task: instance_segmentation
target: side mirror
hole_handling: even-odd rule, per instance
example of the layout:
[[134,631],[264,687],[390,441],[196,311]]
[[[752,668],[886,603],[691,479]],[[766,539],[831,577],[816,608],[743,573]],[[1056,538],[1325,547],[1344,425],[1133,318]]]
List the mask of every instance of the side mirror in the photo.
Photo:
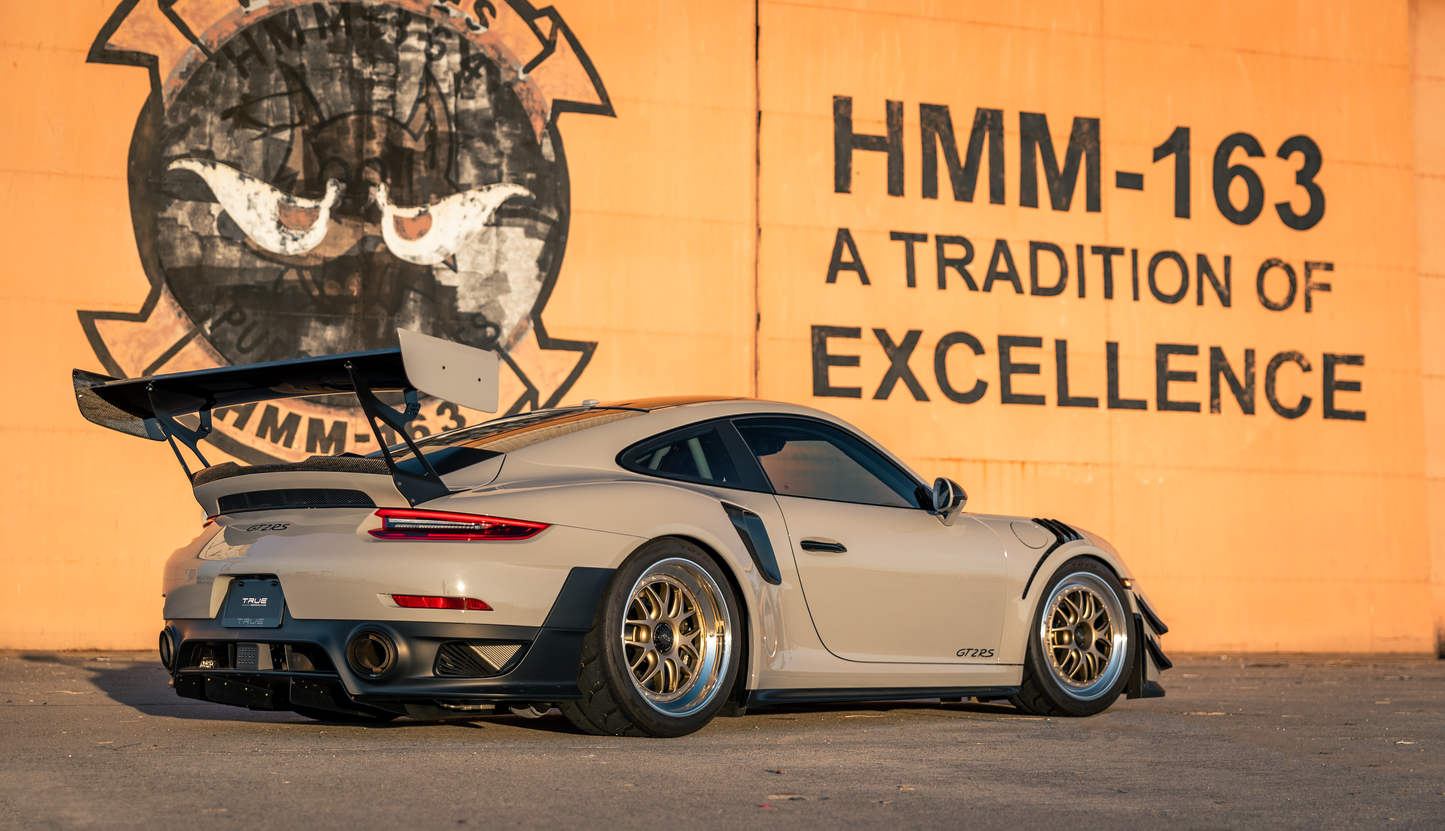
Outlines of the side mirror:
[[940,521],[946,526],[953,525],[958,516],[962,511],[967,500],[967,495],[963,488],[955,482],[949,479],[940,477],[935,481],[933,489],[933,507]]

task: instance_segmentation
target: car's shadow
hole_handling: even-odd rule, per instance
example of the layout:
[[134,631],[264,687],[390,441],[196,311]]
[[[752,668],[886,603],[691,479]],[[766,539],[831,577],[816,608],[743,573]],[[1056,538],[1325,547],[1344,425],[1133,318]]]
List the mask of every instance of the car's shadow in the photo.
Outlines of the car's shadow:
[[[582,735],[556,708],[540,718],[527,718],[507,713],[463,714],[443,720],[400,718],[393,721],[355,721],[343,718],[314,720],[286,710],[253,710],[180,697],[175,693],[159,660],[116,659],[50,654],[20,655],[27,662],[55,664],[83,670],[97,690],[116,702],[147,716],[196,720],[265,722],[288,721],[334,726],[357,726],[386,730],[433,726],[444,726],[480,729],[493,724],[540,732]],[[877,701],[776,705],[749,709],[742,723],[752,717],[801,718],[811,715],[844,714],[859,716],[884,716],[899,711],[932,711],[1000,718],[1025,717],[1029,715],[1006,703],[952,702],[944,703],[934,698],[902,701]]]

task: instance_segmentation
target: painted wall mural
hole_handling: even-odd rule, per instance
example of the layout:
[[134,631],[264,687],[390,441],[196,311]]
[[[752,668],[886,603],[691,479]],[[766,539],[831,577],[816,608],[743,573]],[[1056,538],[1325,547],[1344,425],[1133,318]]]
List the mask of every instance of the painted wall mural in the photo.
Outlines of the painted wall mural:
[[[549,337],[541,315],[559,277],[567,241],[570,204],[567,161],[556,119],[564,112],[614,115],[601,80],[558,12],[515,0],[394,0],[366,3],[247,0],[156,4],[125,0],[96,38],[88,60],[149,69],[153,90],[136,123],[129,159],[130,204],[137,245],[152,288],[136,313],[81,311],[80,320],[98,357],[112,375],[131,377],[199,368],[392,347],[399,326],[497,351],[504,358],[503,405],[510,412],[556,404],[584,370],[597,344]],[[213,445],[251,463],[377,448],[353,401],[326,398],[236,408],[218,415]],[[462,425],[478,416],[446,401],[430,400],[410,428],[420,435]]]

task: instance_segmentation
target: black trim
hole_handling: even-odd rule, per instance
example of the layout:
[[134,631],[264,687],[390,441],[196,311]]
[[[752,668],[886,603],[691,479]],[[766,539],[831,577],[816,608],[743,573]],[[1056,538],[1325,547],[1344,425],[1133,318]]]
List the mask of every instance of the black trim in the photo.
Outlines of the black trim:
[[846,547],[840,543],[832,543],[806,539],[800,542],[800,548],[805,551],[812,552],[835,553],[841,554],[847,552]]
[[775,553],[765,526],[760,516],[753,512],[722,501],[722,506],[739,535],[754,564],[765,581],[774,585],[781,585],[781,576]]
[[574,567],[570,572],[543,625],[544,629],[564,630],[585,633],[591,629],[598,604],[615,570],[608,568]]
[[1146,635],[1144,642],[1156,666],[1161,672],[1172,668],[1174,663],[1163,653],[1162,648],[1157,641],[1152,635]]
[[1144,697],[1144,688],[1147,674],[1145,664],[1143,641],[1144,633],[1142,616],[1135,612],[1132,616],[1131,635],[1131,640],[1138,644],[1134,647],[1132,665],[1126,687],[1126,697],[1130,699]]
[[1019,694],[1019,686],[1003,687],[954,687],[791,689],[755,690],[749,693],[745,707],[806,703],[900,700],[928,698],[1007,697]]
[[1056,520],[1034,518],[1032,521],[1042,526],[1056,536],[1055,542],[1048,547],[1036,563],[1027,581],[1020,599],[1026,598],[1029,590],[1042,565],[1053,552],[1066,543],[1082,540],[1084,536],[1066,524]]
[[1162,621],[1143,597],[1135,592],[1135,598],[1142,613],[1145,620],[1157,635],[1163,635],[1168,633],[1169,629]]

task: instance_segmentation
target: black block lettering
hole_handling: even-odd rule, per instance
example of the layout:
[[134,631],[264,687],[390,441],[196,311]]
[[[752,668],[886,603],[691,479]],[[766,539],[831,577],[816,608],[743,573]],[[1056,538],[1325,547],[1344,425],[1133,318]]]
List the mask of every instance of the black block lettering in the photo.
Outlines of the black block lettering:
[[1312,313],[1312,293],[1317,292],[1329,293],[1333,290],[1330,283],[1312,281],[1312,271],[1334,271],[1334,266],[1332,262],[1326,262],[1306,261],[1304,265],[1304,291],[1305,313]]
[[1042,338],[1036,337],[999,335],[998,339],[999,357],[999,374],[1001,401],[1005,404],[1018,404],[1042,406],[1046,403],[1045,396],[1032,394],[1014,393],[1012,389],[1012,376],[1016,374],[1033,375],[1040,375],[1040,365],[1036,363],[1017,363],[1012,360],[1011,349],[1016,348],[1042,348]]
[[1231,307],[1232,290],[1231,283],[1231,258],[1228,254],[1223,257],[1223,284],[1219,281],[1206,255],[1200,252],[1196,257],[1197,285],[1197,306],[1204,306],[1204,287],[1206,278],[1213,289],[1223,308]]
[[[1272,258],[1264,261],[1260,267],[1257,276],[1257,296],[1262,306],[1273,311],[1283,311],[1289,308],[1295,300],[1298,287],[1295,271],[1288,263],[1276,258]],[[1282,270],[1287,277],[1289,287],[1288,292],[1284,299],[1277,303],[1271,300],[1267,295],[1265,289],[1266,276],[1270,270],[1276,268]]]
[[349,422],[341,421],[333,422],[331,428],[327,432],[325,420],[317,418],[308,418],[306,442],[306,452],[330,455],[344,452],[346,447]]
[[1055,339],[1057,407],[1073,407],[1096,408],[1100,405],[1097,397],[1072,396],[1069,390],[1067,341],[1062,339]]
[[951,401],[962,404],[971,404],[981,400],[986,392],[988,385],[983,379],[977,379],[973,387],[967,393],[959,393],[948,380],[946,360],[949,349],[958,344],[963,344],[969,347],[977,357],[986,354],[983,345],[976,337],[967,332],[958,331],[950,333],[941,338],[935,348],[934,362],[935,378],[943,394]]
[[892,231],[890,235],[890,240],[905,242],[906,285],[910,288],[916,287],[916,264],[914,243],[927,242],[929,236],[925,233],[915,233]]
[[[944,235],[935,235],[937,281],[938,288],[944,291],[947,287],[947,269],[952,268],[961,276],[970,291],[979,291],[977,286],[967,267],[972,262],[975,253],[972,243],[964,236]],[[954,258],[947,256],[946,245],[958,245],[964,248],[963,256]]]
[[276,406],[267,404],[263,410],[256,434],[260,438],[283,445],[288,448],[292,447],[300,426],[300,416],[296,413],[289,413],[284,419],[280,419],[280,413]]
[[861,398],[862,389],[858,387],[832,387],[829,375],[830,367],[856,367],[860,365],[860,358],[856,355],[835,355],[828,352],[828,338],[842,338],[861,339],[861,327],[842,327],[813,325],[811,329],[812,363],[813,375],[813,396],[819,397]]
[[1366,421],[1366,411],[1340,409],[1335,406],[1335,392],[1360,392],[1362,388],[1362,381],[1336,380],[1335,367],[1339,365],[1364,367],[1366,356],[1357,354],[1352,355],[1325,353],[1323,357],[1323,419],[1338,420]]
[[1192,383],[1197,381],[1197,373],[1193,371],[1172,370],[1169,365],[1169,360],[1172,355],[1197,356],[1199,351],[1197,345],[1169,344],[1156,344],[1156,407],[1158,411],[1200,412],[1200,403],[1171,400],[1169,396],[1169,383]]
[[1003,110],[979,108],[976,112],[965,160],[960,164],[949,108],[942,105],[920,104],[920,124],[922,144],[922,194],[924,198],[938,199],[937,153],[941,146],[948,172],[954,201],[973,202],[985,138],[989,146],[989,187],[991,204],[1004,204]]
[[1296,364],[1305,373],[1311,372],[1312,368],[1309,361],[1298,351],[1291,350],[1279,353],[1272,357],[1266,368],[1264,389],[1268,403],[1277,414],[1287,419],[1297,419],[1307,412],[1312,402],[1310,396],[1302,395],[1300,401],[1293,407],[1285,407],[1277,398],[1277,375],[1281,367],[1287,362]]
[[1037,178],[1038,164],[1042,162],[1052,209],[1056,211],[1069,211],[1082,160],[1085,170],[1086,212],[1100,212],[1100,121],[1095,118],[1074,118],[1063,169],[1059,168],[1046,116],[1041,113],[1020,112],[1020,205],[1038,208],[1038,191]]
[[922,334],[921,330],[908,330],[901,344],[895,345],[886,330],[874,327],[873,331],[890,362],[890,366],[873,397],[874,400],[886,400],[899,380],[903,381],[916,401],[929,401],[928,397],[908,364],[911,355],[917,345]]
[[[1066,256],[1063,251],[1058,245],[1048,242],[1030,241],[1029,246],[1030,274],[1030,294],[1034,296],[1056,296],[1063,293],[1068,284],[1069,272]],[[1059,277],[1053,286],[1041,286],[1039,276],[1039,254],[1042,250],[1054,255],[1059,267]]]
[[1214,414],[1222,413],[1220,381],[1222,377],[1227,382],[1236,401],[1245,415],[1255,415],[1255,349],[1245,349],[1244,372],[1244,379],[1242,383],[1234,373],[1226,357],[1222,348],[1216,346],[1210,348],[1210,412]]
[[1147,410],[1147,401],[1143,399],[1129,399],[1120,397],[1119,358],[1118,342],[1106,342],[1107,387],[1108,409]]
[[888,158],[887,171],[887,189],[890,196],[904,196],[903,166],[903,101],[886,101],[887,135],[883,136],[853,133],[852,98],[847,96],[833,96],[835,175],[835,193],[851,193],[852,155],[855,150],[886,153]]
[[[1148,266],[1147,277],[1150,290],[1154,297],[1161,302],[1168,304],[1176,304],[1187,295],[1189,286],[1189,273],[1186,261],[1181,255],[1173,251],[1161,251],[1152,256]],[[1156,277],[1158,266],[1165,260],[1173,261],[1179,269],[1181,282],[1177,291],[1166,294],[1159,287]]]
[[[869,279],[855,243],[848,228],[839,228],[835,238],[835,243],[829,265],[826,282],[830,284],[835,283],[839,272],[844,271],[851,271],[857,274],[862,285],[870,285]],[[845,251],[851,259],[847,262],[842,258]]]
[[1090,248],[1091,253],[1100,256],[1103,264],[1104,294],[1105,299],[1113,299],[1114,275],[1112,264],[1113,257],[1125,254],[1125,248],[1094,245]]
[[[1021,278],[1016,268],[1006,239],[999,238],[996,242],[989,264],[983,289],[984,292],[991,292],[992,285],[998,280],[1009,282],[1014,286],[1017,294],[1024,294]],[[1005,268],[998,268],[1001,262]]]

